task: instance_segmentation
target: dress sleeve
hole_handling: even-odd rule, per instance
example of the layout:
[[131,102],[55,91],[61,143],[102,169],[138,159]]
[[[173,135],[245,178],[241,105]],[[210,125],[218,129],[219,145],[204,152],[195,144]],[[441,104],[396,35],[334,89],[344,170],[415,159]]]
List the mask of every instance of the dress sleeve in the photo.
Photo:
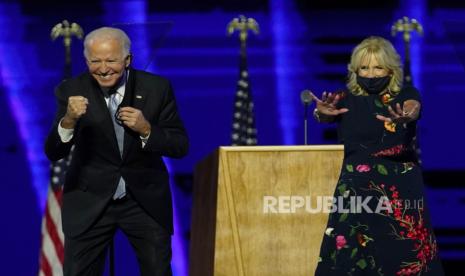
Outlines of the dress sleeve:
[[421,103],[421,97],[419,92],[416,88],[412,86],[408,86],[408,87],[403,88],[401,92],[399,93],[398,97],[397,102],[402,103],[408,100],[415,100]]

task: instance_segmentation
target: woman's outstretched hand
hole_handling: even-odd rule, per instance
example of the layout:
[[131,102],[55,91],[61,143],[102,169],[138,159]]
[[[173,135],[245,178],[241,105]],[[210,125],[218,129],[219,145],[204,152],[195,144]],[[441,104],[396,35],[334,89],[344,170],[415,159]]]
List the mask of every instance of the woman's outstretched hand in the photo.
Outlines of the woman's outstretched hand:
[[391,116],[376,115],[376,118],[382,121],[390,123],[398,123],[402,124],[404,123],[408,123],[417,119],[419,115],[421,105],[418,101],[414,100],[408,100],[403,103],[403,109],[399,103],[395,104],[395,109],[390,106],[389,105],[388,110]]
[[321,100],[312,93],[311,94],[312,98],[316,101],[317,106],[316,107],[318,112],[321,114],[328,116],[336,116],[338,115],[349,111],[349,109],[345,108],[337,109],[337,106],[336,106],[339,101],[341,97],[339,94],[324,92],[323,92]]

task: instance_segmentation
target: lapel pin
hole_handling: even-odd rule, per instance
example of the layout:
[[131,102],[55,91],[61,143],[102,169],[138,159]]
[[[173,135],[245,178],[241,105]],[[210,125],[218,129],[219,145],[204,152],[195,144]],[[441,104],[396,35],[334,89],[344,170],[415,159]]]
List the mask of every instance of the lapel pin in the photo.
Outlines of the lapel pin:
[[137,100],[138,99],[142,99],[142,96],[140,95],[136,95]]

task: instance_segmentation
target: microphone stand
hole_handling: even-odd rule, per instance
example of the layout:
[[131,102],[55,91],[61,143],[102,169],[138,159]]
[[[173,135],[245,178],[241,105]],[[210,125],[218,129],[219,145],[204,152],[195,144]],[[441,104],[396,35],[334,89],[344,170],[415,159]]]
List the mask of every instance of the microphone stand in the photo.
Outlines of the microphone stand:
[[310,104],[312,101],[312,92],[309,90],[303,90],[300,95],[302,103],[304,104],[304,144],[307,145],[308,145],[308,108]]
[[308,108],[309,104],[308,103],[304,103],[304,145],[308,145]]

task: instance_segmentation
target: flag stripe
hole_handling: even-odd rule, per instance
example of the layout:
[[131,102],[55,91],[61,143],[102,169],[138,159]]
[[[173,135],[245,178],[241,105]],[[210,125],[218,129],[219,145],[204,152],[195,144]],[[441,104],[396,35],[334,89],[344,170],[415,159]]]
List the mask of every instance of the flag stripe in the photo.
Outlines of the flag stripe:
[[63,241],[61,240],[57,230],[60,226],[54,224],[53,220],[50,216],[50,213],[48,209],[46,211],[46,225],[49,237],[53,243],[53,245],[55,249],[56,254],[61,264],[63,263],[64,250],[63,245]]
[[61,189],[57,191],[51,191],[53,192],[49,194],[47,202],[47,209],[49,213],[49,218],[53,223],[56,228],[56,229],[53,230],[58,234],[60,241],[61,245],[63,245],[64,241],[64,235],[61,229],[62,224],[61,215],[61,207],[60,201],[56,198],[60,197],[61,199],[61,193],[62,195]]
[[40,263],[40,274],[38,275],[50,276],[52,275],[51,268],[49,263],[47,259],[44,255],[41,254]]
[[57,275],[63,275],[63,271],[62,264],[57,255],[52,241],[49,236],[47,232],[43,237],[43,248],[44,258],[46,258],[50,266],[52,275],[56,276]]

